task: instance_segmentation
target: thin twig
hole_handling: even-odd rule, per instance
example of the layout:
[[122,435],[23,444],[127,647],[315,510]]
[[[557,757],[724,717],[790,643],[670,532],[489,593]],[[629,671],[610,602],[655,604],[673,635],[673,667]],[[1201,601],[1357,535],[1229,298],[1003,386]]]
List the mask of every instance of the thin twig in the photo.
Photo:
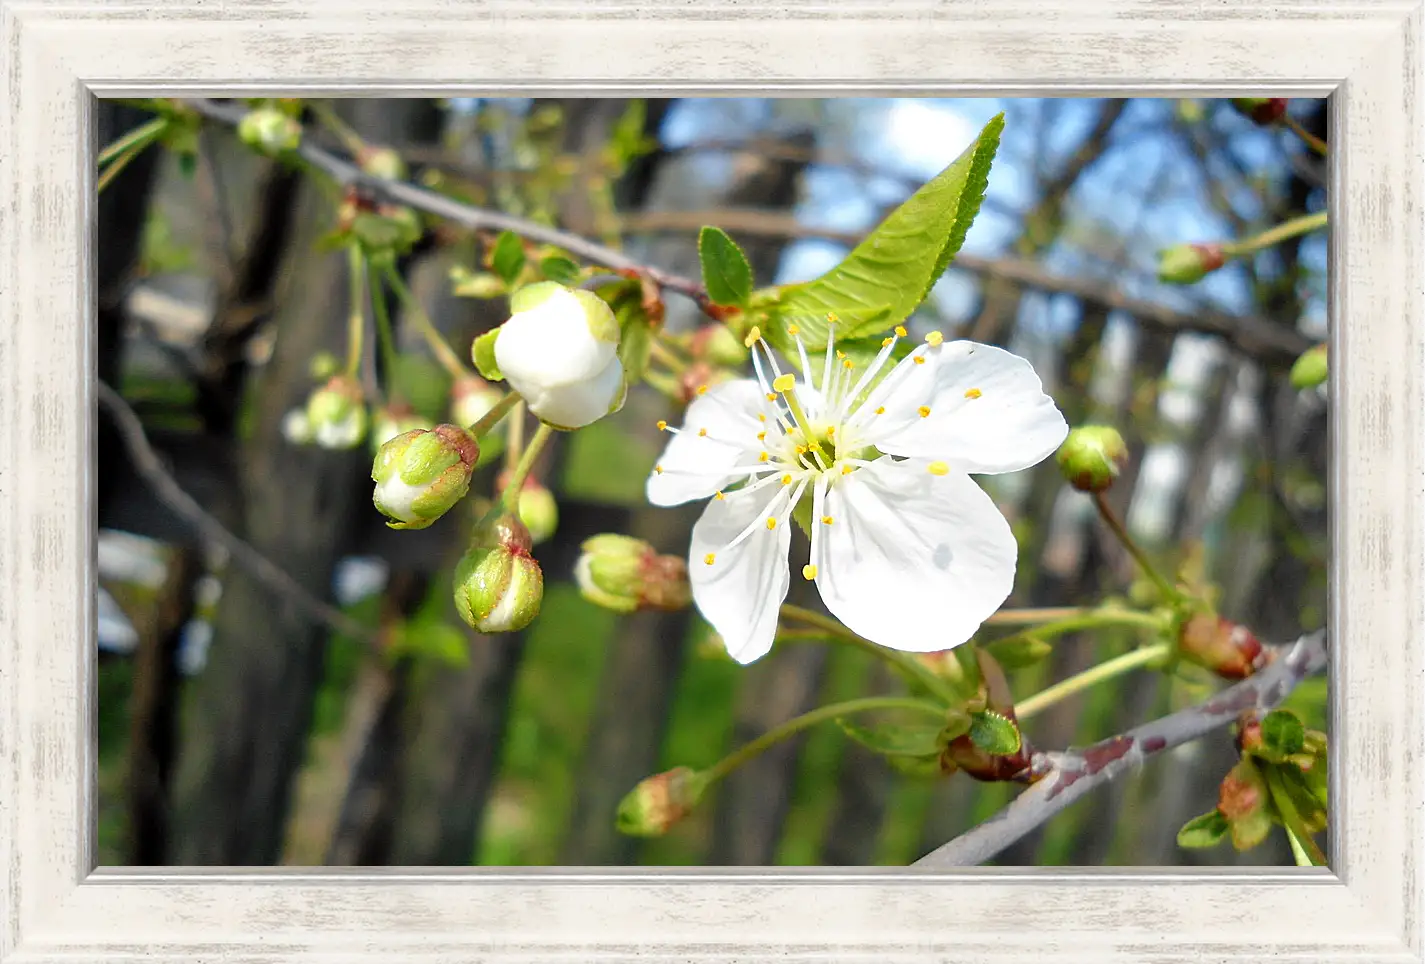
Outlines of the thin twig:
[[[987,257],[963,252],[957,253],[949,268],[989,278],[1000,278],[1036,291],[1067,294],[1093,305],[1122,312],[1147,327],[1168,332],[1190,331],[1219,336],[1238,350],[1265,363],[1289,367],[1312,343],[1293,329],[1256,316],[1232,315],[1205,307],[1182,311],[1162,303],[1129,296],[1107,283],[1094,278],[1055,275],[1032,261],[1011,257]],[[654,234],[696,231],[703,225],[717,226],[733,234],[773,237],[822,238],[853,246],[864,240],[864,233],[804,224],[788,214],[754,209],[732,208],[682,211],[646,211],[624,216],[621,227],[626,234]]]
[[200,505],[171,475],[150,443],[138,416],[114,389],[101,380],[96,380],[96,392],[99,403],[109,411],[139,474],[151,487],[159,499],[207,541],[221,545],[236,563],[273,591],[288,599],[317,622],[374,647],[377,642],[376,636],[365,626],[329,604],[318,599],[286,572],[228,529]]
[[1328,660],[1324,630],[1301,637],[1290,647],[1279,647],[1272,662],[1257,674],[1217,694],[1205,702],[1151,722],[1078,751],[1034,753],[1030,769],[1037,781],[996,815],[916,861],[915,866],[930,869],[979,865],[1019,840],[1095,788],[1140,765],[1156,755],[1231,724],[1246,710],[1265,710],[1278,706],[1302,680],[1323,670]]
[[[412,184],[370,176],[361,171],[358,166],[304,140],[295,152],[301,159],[325,173],[341,186],[356,187],[373,196],[421,210],[474,230],[509,231],[535,242],[553,245],[600,266],[616,270],[630,270],[649,278],[663,288],[680,293],[702,304],[706,302],[706,294],[700,282],[646,265],[627,255],[574,234],[494,211],[477,208]],[[241,104],[194,99],[184,102],[207,118],[235,127],[248,112]]]

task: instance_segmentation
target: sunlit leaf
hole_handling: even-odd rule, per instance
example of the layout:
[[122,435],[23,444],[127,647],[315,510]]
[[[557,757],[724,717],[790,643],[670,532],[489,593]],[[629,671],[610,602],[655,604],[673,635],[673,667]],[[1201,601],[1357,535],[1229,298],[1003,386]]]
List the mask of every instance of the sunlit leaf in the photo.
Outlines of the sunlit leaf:
[[816,280],[761,292],[755,302],[767,311],[772,333],[780,339],[789,323],[798,325],[807,348],[824,347],[829,331],[828,315],[841,319],[835,337],[855,338],[884,331],[907,318],[924,300],[960,248],[982,202],[1004,122],[1002,113],[990,121],[967,151],[895,210],[838,265]]
[[723,305],[745,305],[752,291],[752,274],[750,265],[745,255],[732,239],[718,227],[704,226],[699,233],[698,246],[704,285],[712,302]]

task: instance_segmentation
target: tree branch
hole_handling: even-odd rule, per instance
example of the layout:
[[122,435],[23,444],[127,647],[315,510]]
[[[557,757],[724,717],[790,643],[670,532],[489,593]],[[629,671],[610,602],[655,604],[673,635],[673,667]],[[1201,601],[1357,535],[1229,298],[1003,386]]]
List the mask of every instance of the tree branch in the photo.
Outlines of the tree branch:
[[[553,245],[598,265],[617,270],[630,270],[647,277],[662,287],[680,293],[702,304],[706,303],[706,294],[700,282],[646,265],[620,252],[571,233],[499,212],[478,208],[408,183],[378,178],[365,174],[358,166],[319,147],[305,137],[296,152],[306,162],[325,173],[341,186],[357,188],[373,196],[420,210],[474,230],[509,231],[532,241]],[[184,101],[204,117],[233,127],[237,126],[248,111],[243,105],[202,99]]]
[[[1231,315],[1206,309],[1183,312],[1153,301],[1129,297],[1094,279],[1059,277],[1031,262],[1009,258],[989,258],[958,253],[952,266],[983,276],[1004,279],[1035,290],[1069,294],[1093,304],[1126,313],[1144,325],[1166,331],[1191,331],[1217,335],[1245,354],[1281,369],[1288,366],[1313,343],[1292,329],[1261,318]],[[415,208],[473,230],[507,230],[527,239],[556,246],[605,268],[635,271],[668,290],[681,294],[705,307],[708,299],[700,281],[644,264],[628,255],[570,233],[499,212],[478,208],[411,184],[370,177],[353,164],[305,139],[296,153],[342,186],[356,187],[376,197]],[[746,234],[785,237],[822,237],[855,245],[864,235],[809,227],[788,216],[755,210],[733,210],[648,212],[620,218],[620,231],[653,233],[695,231],[706,223]],[[235,127],[248,110],[242,105],[198,99],[186,101],[204,117]]]
[[95,380],[98,402],[109,411],[138,473],[151,487],[160,501],[191,526],[204,538],[226,549],[234,561],[274,592],[288,599],[317,622],[374,647],[377,642],[376,636],[365,626],[329,604],[318,599],[282,569],[225,527],[182,488],[167,470],[150,443],[138,416],[115,390],[102,380]]
[[[1009,257],[993,258],[959,252],[949,267],[992,278],[1001,278],[1038,291],[1067,294],[1104,308],[1121,311],[1147,327],[1173,332],[1186,331],[1217,335],[1245,354],[1274,367],[1288,367],[1313,343],[1292,328],[1259,317],[1231,315],[1205,308],[1184,312],[1158,302],[1131,297],[1100,281],[1085,277],[1065,277],[1052,274],[1033,262]],[[789,215],[752,209],[715,209],[686,211],[651,211],[623,217],[620,224],[626,233],[669,233],[698,230],[703,225],[715,225],[733,234],[823,238],[853,246],[863,240],[864,234],[805,225]]]
[[1302,637],[1289,647],[1279,647],[1272,662],[1255,675],[1213,696],[1207,701],[1077,751],[1033,753],[1030,767],[1037,781],[999,813],[923,857],[914,866],[931,869],[979,865],[1004,850],[1093,789],[1146,762],[1150,758],[1232,723],[1246,710],[1267,710],[1279,705],[1302,680],[1323,670],[1328,659],[1324,629]]

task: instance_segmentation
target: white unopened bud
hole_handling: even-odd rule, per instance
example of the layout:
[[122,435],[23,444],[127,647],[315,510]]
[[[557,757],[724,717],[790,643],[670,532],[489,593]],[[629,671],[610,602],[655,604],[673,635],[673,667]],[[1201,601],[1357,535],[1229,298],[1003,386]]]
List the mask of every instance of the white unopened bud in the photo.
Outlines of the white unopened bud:
[[315,433],[305,408],[298,408],[288,411],[284,417],[281,430],[284,438],[293,445],[309,445],[314,441]]
[[512,315],[501,327],[494,343],[495,362],[512,388],[522,396],[530,412],[556,428],[573,429],[587,425],[621,407],[625,391],[622,365],[617,356],[620,333],[618,321],[609,305],[591,292],[568,289],[554,282],[541,282],[518,290],[511,299]]

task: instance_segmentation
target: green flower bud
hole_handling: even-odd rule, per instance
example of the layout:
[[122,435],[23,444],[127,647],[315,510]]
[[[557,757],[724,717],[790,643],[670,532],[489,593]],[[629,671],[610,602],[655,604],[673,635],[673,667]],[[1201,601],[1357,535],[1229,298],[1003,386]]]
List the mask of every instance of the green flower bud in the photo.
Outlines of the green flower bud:
[[1111,427],[1090,425],[1071,430],[1055,458],[1065,479],[1076,489],[1087,492],[1102,492],[1110,488],[1128,458],[1127,448],[1119,433]]
[[748,360],[749,352],[741,340],[724,324],[708,324],[698,329],[692,337],[691,350],[694,358],[706,360],[715,366],[738,367]]
[[324,381],[329,379],[340,371],[341,363],[333,353],[326,351],[319,351],[311,357],[309,364],[309,373],[314,380]]
[[276,107],[262,106],[250,111],[240,122],[237,130],[239,138],[250,147],[270,156],[294,150],[301,144],[302,128],[298,120]]
[[529,532],[518,519],[506,514],[480,535],[456,568],[454,597],[457,609],[467,623],[482,634],[518,631],[528,626],[539,612],[543,591],[542,572],[538,564],[529,554],[531,543]]
[[1160,251],[1157,274],[1159,281],[1171,284],[1189,285],[1200,281],[1208,274],[1221,268],[1226,262],[1226,256],[1220,244],[1180,244]]
[[408,172],[406,164],[398,152],[388,147],[367,147],[358,154],[357,160],[359,166],[364,173],[373,177],[389,180],[402,181],[406,179]]
[[1233,98],[1230,103],[1240,113],[1261,126],[1270,126],[1279,122],[1287,114],[1288,98]]
[[1328,379],[1328,365],[1327,344],[1321,343],[1303,353],[1294,364],[1290,373],[1291,384],[1298,390],[1305,390],[1318,387]]
[[548,540],[555,532],[558,522],[558,508],[555,498],[550,490],[536,482],[528,480],[519,495],[517,510],[520,520],[529,529],[532,545],[538,545]]
[[374,452],[379,450],[383,444],[405,433],[432,428],[433,424],[408,405],[398,403],[380,408],[373,414],[371,431],[369,440]]
[[1184,658],[1208,669],[1224,679],[1239,680],[1250,676],[1260,668],[1266,656],[1261,643],[1251,631],[1243,626],[1209,613],[1198,613],[1189,618],[1182,626],[1179,635],[1179,651]]
[[661,836],[689,814],[700,800],[708,785],[708,780],[703,774],[686,767],[677,768],[646,778],[624,797],[617,809],[617,827],[620,832],[630,836],[647,837]]
[[685,560],[679,557],[659,554],[646,542],[625,535],[603,534],[587,539],[581,547],[582,553],[575,567],[575,579],[584,598],[604,608],[623,613],[645,610],[675,611],[686,607],[692,601]]
[[306,414],[310,424],[313,441],[322,448],[349,449],[359,444],[367,432],[368,418],[361,387],[357,381],[345,375],[336,375],[310,396],[306,408]]
[[441,425],[433,429],[417,429],[397,436],[382,445],[373,463],[372,478],[376,483],[372,501],[388,519],[388,526],[399,529],[417,529],[427,527],[466,495],[479,451],[475,439],[459,426]]

